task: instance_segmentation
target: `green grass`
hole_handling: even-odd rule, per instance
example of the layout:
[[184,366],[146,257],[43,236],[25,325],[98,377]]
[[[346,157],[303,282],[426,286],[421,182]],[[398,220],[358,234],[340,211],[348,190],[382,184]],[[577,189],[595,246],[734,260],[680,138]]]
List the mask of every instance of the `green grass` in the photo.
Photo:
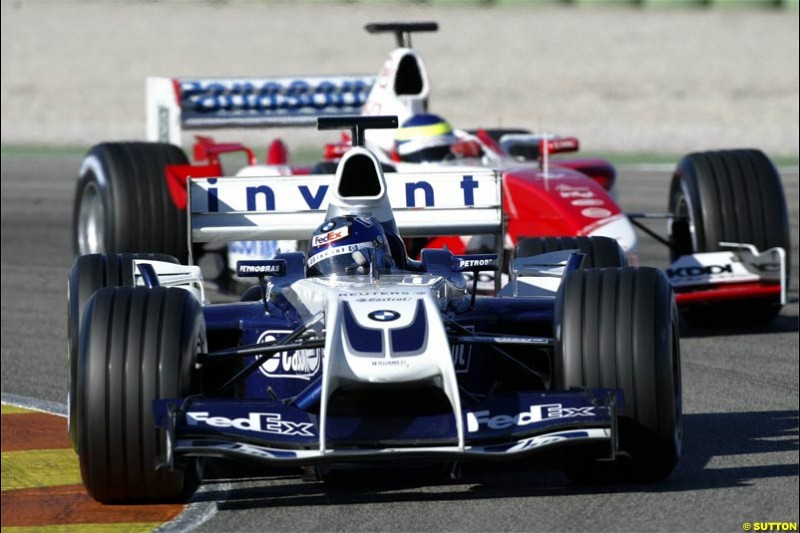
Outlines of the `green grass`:
[[[579,152],[575,154],[566,154],[556,157],[596,157],[606,159],[616,165],[649,164],[676,164],[683,154],[643,153],[621,153]],[[89,147],[85,146],[59,146],[39,145],[9,144],[0,146],[0,155],[8,156],[80,156],[86,153]],[[291,162],[298,164],[312,164],[322,160],[322,146],[306,146],[290,147]],[[798,166],[800,160],[797,156],[768,154],[777,166]]]
[[[90,146],[69,145],[65,146],[53,145],[21,144],[4,144],[0,146],[0,155],[5,156],[57,156],[61,155],[70,156],[82,156],[89,150]],[[290,147],[290,152],[293,162],[303,164],[313,163],[319,161],[322,157],[323,150],[321,146],[317,147],[311,146],[301,146],[296,148]],[[190,151],[190,146],[187,151]]]
[[293,163],[306,164],[313,164],[319,162],[323,157],[323,149],[321,146],[317,147],[311,146],[300,146],[295,148],[291,147],[289,148],[290,152],[290,156]]
[[[578,152],[574,154],[555,155],[553,159],[561,157],[568,158],[574,157],[587,158],[600,158],[605,159],[616,165],[651,164],[676,164],[684,154],[643,153],[589,152]],[[293,163],[310,164],[319,161],[322,155],[321,148],[309,146],[301,146],[290,150]],[[799,160],[797,156],[785,156],[768,154],[777,166],[797,166]]]
[[[616,165],[655,164],[676,164],[685,154],[634,153],[621,153],[579,152],[576,154],[564,154],[564,157],[595,157],[605,159]],[[798,166],[799,160],[797,156],[791,156],[767,154],[776,166]]]
[[62,146],[40,145],[16,144],[3,144],[0,148],[0,155],[5,156],[37,156],[60,155],[84,155],[88,150],[89,146]]

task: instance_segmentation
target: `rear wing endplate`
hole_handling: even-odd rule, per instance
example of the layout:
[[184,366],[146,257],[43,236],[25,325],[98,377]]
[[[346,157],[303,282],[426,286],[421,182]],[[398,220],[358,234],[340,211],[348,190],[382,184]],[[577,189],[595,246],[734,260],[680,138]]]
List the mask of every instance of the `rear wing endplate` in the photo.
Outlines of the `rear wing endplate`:
[[331,115],[359,114],[375,82],[375,76],[352,75],[346,76],[280,77],[258,78],[179,78],[149,77],[146,82],[146,106],[147,140],[181,145],[182,130],[189,129],[264,127],[283,127],[295,125],[316,126],[315,117]]

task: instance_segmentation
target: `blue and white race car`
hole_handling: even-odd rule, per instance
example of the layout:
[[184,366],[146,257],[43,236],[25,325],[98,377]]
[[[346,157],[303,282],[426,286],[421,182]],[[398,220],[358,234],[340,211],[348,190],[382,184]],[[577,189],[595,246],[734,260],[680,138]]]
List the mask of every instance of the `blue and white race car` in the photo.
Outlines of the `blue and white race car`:
[[[355,146],[342,157],[334,176],[199,178],[189,180],[189,232],[192,243],[258,238],[310,240],[308,252],[279,253],[274,259],[239,262],[238,274],[260,280],[235,303],[208,304],[199,269],[162,256],[127,254],[90,254],[77,258],[70,275],[71,370],[69,426],[86,488],[97,501],[172,500],[190,495],[200,481],[203,458],[234,458],[278,465],[314,466],[391,461],[459,462],[519,459],[544,452],[573,479],[659,481],[669,476],[681,454],[681,381],[677,313],[670,282],[658,269],[624,267],[625,255],[614,240],[596,237],[590,253],[568,250],[514,259],[509,282],[492,297],[476,296],[477,273],[502,268],[502,254],[454,255],[447,250],[426,249],[418,262],[407,258],[399,232],[409,236],[504,233],[501,177],[495,172],[399,173],[387,184],[376,156],[359,145],[366,127],[397,127],[397,117],[319,118],[320,128],[351,128]],[[424,182],[437,200],[422,210],[403,200]]]

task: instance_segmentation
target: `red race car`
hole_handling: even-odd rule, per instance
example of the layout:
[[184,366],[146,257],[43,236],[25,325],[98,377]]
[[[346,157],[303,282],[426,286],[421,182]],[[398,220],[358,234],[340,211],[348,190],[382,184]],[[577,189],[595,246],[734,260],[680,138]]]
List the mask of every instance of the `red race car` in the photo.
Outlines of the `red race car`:
[[[446,245],[455,252],[505,249],[514,258],[579,247],[593,266],[618,266],[637,261],[636,226],[670,248],[673,263],[665,266],[682,313],[699,325],[760,324],[773,320],[785,302],[790,249],[786,203],[779,175],[767,156],[755,149],[690,153],[677,164],[664,213],[624,213],[614,199],[615,169],[602,159],[549,159],[552,154],[578,151],[578,139],[516,128],[459,130],[429,111],[429,80],[423,60],[411,46],[412,33],[437,30],[435,22],[370,24],[365,28],[372,33],[394,32],[399,46],[389,54],[377,77],[361,76],[210,79],[147,79],[147,142],[98,144],[89,151],[81,167],[75,201],[74,234],[76,253],[149,251],[173,255],[183,262],[200,253],[187,245],[186,177],[222,177],[220,155],[240,151],[247,160],[236,176],[273,176],[305,174],[328,176],[351,143],[348,137],[324,147],[324,160],[314,166],[290,165],[287,146],[278,138],[269,144],[262,164],[252,148],[236,143],[216,143],[211,137],[197,136],[191,164],[180,147],[185,129],[314,126],[319,116],[350,114],[398,115],[400,131],[372,130],[366,134],[366,144],[381,160],[385,171],[419,172],[425,177],[394,196],[405,199],[407,207],[429,208],[436,205],[435,172],[462,170],[464,198],[481,193],[469,179],[470,172],[492,170],[501,176],[506,229],[504,243],[483,235],[408,242],[412,255],[417,248]],[[257,241],[258,231],[253,232],[255,240],[229,243],[226,251],[231,265],[237,260],[270,257],[279,249],[298,249],[298,242]],[[260,186],[247,201],[253,212],[281,210],[282,197]],[[326,208],[326,188],[303,192],[306,211]],[[656,235],[637,220],[644,218],[668,219],[667,236]]]

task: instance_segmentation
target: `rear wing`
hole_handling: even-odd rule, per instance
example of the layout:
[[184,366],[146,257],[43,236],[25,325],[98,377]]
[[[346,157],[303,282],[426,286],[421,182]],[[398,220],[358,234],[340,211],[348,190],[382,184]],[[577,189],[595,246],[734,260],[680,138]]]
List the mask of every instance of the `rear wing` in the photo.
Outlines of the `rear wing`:
[[258,127],[282,127],[294,125],[314,126],[316,117],[360,113],[375,82],[375,76],[347,76],[281,77],[259,78],[174,78],[148,77],[146,83],[146,116],[147,140],[181,145],[182,130],[197,129]]
[[[324,220],[334,175],[305,175],[307,176],[196,178],[189,178],[189,242],[221,242],[235,240],[306,240]],[[386,173],[385,178],[388,196],[400,234],[404,237],[494,234],[497,251],[502,258],[504,227],[501,175],[493,171],[469,172],[420,172]]]

